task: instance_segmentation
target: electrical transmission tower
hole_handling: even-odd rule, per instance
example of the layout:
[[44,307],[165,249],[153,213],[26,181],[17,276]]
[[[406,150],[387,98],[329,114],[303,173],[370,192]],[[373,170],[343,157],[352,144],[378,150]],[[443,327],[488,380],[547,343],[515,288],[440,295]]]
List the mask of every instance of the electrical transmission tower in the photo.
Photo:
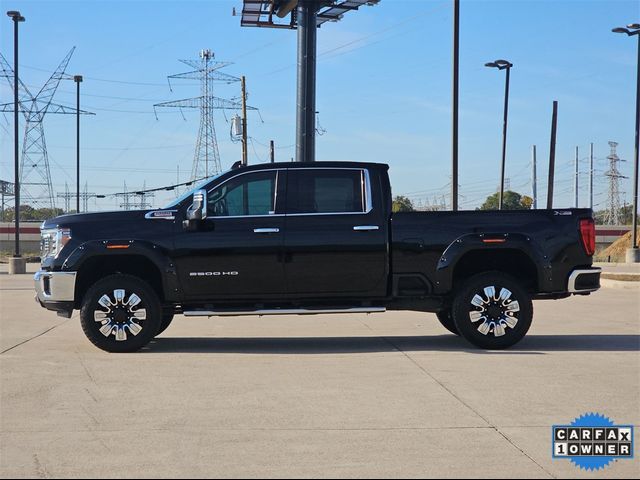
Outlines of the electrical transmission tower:
[[[71,203],[72,199],[76,198],[76,192],[70,192],[67,182],[65,182],[65,192],[58,192],[56,197],[64,199],[64,213],[70,213]],[[82,212],[88,212],[88,202],[90,198],[98,198],[99,196],[94,192],[88,192],[88,182],[85,183],[84,191],[80,193],[80,198],[82,202],[83,207]]]
[[[36,95],[32,95],[26,85],[19,78],[19,109],[23,114],[26,121],[19,175],[21,199],[35,208],[55,208],[55,203],[44,131],[43,121],[46,114],[75,114],[77,109],[53,103],[52,100],[61,80],[74,78],[65,74],[66,67],[76,47],[73,47],[63,59],[51,76]],[[5,77],[13,88],[14,72],[4,56],[0,52],[0,76]],[[14,103],[0,104],[0,112],[14,112]],[[93,114],[89,112],[79,111],[83,114]]]
[[75,195],[69,191],[68,183],[66,181],[65,184],[65,192],[58,192],[57,194],[57,198],[61,198],[64,199],[64,212],[69,214],[70,210],[70,204],[71,200]]
[[[172,79],[194,79],[200,81],[201,95],[197,97],[155,104],[154,109],[158,107],[191,108],[198,108],[200,112],[200,123],[192,169],[191,180],[207,177],[218,173],[222,170],[215,130],[213,113],[213,109],[229,109],[238,110],[242,108],[242,104],[233,100],[228,100],[213,96],[213,82],[220,82],[228,84],[239,82],[240,78],[217,71],[231,63],[214,61],[214,53],[208,49],[202,49],[199,54],[200,60],[179,60],[183,63],[195,69],[189,72],[168,76],[168,82]],[[255,110],[254,106],[246,108],[250,110]]]
[[618,163],[622,161],[617,155],[616,150],[618,144],[617,142],[609,141],[609,146],[611,147],[611,151],[607,158],[609,161],[609,170],[605,172],[605,176],[609,177],[609,185],[607,203],[607,209],[604,218],[604,224],[609,225],[620,225],[621,221],[620,209],[621,205],[620,201],[619,180],[628,178],[620,173],[618,169]]
[[146,192],[146,182],[143,186],[143,191],[128,191],[127,186],[125,181],[123,192],[116,194],[116,198],[120,199],[119,207],[125,210],[143,210],[152,208],[152,203],[148,201],[153,199],[155,196],[154,192]]
[[11,182],[0,180],[0,200],[1,204],[0,215],[0,222],[4,222],[5,202],[5,197],[9,197],[14,198],[14,184]]

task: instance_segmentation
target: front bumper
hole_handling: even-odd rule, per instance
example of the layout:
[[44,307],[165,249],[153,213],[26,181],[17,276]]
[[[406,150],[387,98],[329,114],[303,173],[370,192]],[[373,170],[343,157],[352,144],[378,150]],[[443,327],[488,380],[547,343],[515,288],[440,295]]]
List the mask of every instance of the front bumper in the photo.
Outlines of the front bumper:
[[35,273],[34,278],[34,283],[36,294],[36,300],[45,308],[56,311],[65,316],[69,316],[73,309],[75,294],[76,272],[60,272],[44,271],[42,270]]
[[595,291],[600,288],[600,276],[602,269],[598,267],[594,267],[586,269],[578,269],[571,272],[568,279],[568,291],[575,294],[586,293]]

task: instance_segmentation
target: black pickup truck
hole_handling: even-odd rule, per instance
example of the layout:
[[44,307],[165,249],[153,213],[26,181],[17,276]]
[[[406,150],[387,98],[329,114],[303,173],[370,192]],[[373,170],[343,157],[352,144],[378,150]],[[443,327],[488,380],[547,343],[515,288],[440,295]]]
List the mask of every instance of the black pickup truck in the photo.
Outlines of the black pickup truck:
[[599,288],[600,269],[591,266],[596,240],[591,210],[585,209],[392,213],[392,197],[386,164],[318,161],[314,163],[276,163],[232,168],[162,209],[64,215],[42,223],[42,269],[34,275],[37,299],[42,306],[68,318],[78,308],[84,334],[99,348],[113,352],[137,351],[169,326],[175,314],[205,316],[381,312],[388,310],[434,311],[445,328],[481,348],[496,349],[510,347],[526,335],[533,317],[533,299],[559,299],[575,294],[589,294]]

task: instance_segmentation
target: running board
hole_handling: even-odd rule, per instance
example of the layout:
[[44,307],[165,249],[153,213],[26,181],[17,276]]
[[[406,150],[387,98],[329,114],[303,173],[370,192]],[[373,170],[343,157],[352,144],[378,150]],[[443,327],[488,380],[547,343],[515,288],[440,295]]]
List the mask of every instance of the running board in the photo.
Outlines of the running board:
[[184,311],[183,314],[190,317],[197,316],[238,316],[257,315],[261,316],[266,315],[301,315],[324,314],[362,313],[381,313],[386,311],[386,307],[360,307],[356,308],[345,308],[323,309],[267,309],[240,311],[228,310],[213,311],[201,310]]

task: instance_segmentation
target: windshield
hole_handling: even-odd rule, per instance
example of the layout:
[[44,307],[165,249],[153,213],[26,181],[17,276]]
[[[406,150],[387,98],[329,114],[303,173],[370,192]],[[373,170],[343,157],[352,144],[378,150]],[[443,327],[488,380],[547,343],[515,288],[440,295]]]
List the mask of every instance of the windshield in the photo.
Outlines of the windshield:
[[179,197],[172,201],[168,204],[162,207],[162,209],[168,209],[175,208],[182,202],[187,198],[192,196],[194,191],[204,188],[208,184],[221,176],[227,172],[225,171],[213,177],[211,177],[203,181],[193,188],[187,191]]

